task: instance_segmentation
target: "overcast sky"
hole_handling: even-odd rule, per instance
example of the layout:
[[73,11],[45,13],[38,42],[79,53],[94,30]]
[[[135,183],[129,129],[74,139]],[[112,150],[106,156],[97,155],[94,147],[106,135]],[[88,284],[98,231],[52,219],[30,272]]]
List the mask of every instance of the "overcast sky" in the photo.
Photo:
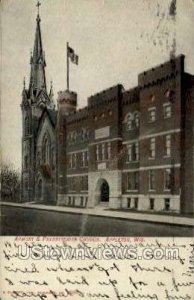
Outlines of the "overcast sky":
[[[83,107],[87,102],[87,97],[118,83],[122,83],[127,90],[137,84],[137,77],[139,73],[169,59],[174,37],[176,38],[176,55],[182,53],[186,55],[186,70],[194,75],[194,4],[193,0],[177,0],[176,15],[173,15],[174,10],[170,9],[171,0],[43,0],[40,10],[42,35],[47,65],[46,69],[47,87],[51,86],[49,81],[53,80],[55,99],[58,91],[66,88],[66,41],[71,45],[79,56],[79,65],[70,65],[70,88],[78,93],[78,106]],[[1,31],[2,35],[1,60],[2,67],[1,78],[1,137],[3,153],[3,158],[13,163],[19,169],[21,165],[21,127],[22,123],[20,106],[24,75],[26,79],[26,86],[28,86],[30,69],[30,51],[33,47],[35,31],[37,9],[35,0],[1,0]]]

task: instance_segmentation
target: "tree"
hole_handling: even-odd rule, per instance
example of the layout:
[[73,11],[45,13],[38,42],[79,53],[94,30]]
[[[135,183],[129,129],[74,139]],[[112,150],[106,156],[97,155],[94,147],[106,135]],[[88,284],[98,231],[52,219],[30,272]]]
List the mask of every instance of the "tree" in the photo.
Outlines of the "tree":
[[19,202],[20,200],[20,186],[21,188],[20,179],[20,173],[19,171],[15,169],[13,165],[9,163],[2,163],[1,168],[0,176],[1,188],[1,200],[4,201],[8,201]]

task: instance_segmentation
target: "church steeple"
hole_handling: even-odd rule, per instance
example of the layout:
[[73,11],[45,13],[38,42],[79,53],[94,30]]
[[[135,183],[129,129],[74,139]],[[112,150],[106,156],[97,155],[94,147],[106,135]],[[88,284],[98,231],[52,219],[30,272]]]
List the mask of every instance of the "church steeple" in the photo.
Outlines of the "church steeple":
[[34,44],[33,53],[31,56],[30,65],[31,63],[31,69],[30,78],[29,89],[34,95],[35,91],[39,92],[40,90],[44,90],[46,93],[46,83],[45,68],[46,66],[45,57],[42,44],[41,29],[40,24],[41,20],[39,14],[39,6],[41,5],[39,0],[37,4],[38,10],[36,21],[36,28]]

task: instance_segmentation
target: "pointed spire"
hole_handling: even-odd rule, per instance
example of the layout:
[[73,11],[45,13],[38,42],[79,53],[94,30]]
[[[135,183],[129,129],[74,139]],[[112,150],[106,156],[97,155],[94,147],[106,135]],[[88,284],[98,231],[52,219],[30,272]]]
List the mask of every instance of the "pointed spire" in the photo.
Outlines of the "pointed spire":
[[38,1],[36,7],[37,5],[38,11],[36,21],[36,28],[34,46],[33,50],[33,54],[31,54],[31,61],[30,59],[31,65],[30,84],[29,89],[33,89],[38,91],[43,90],[47,91],[46,90],[46,82],[45,69],[46,65],[44,53],[42,45],[42,41],[40,23],[41,20],[39,14],[39,6],[42,4]]

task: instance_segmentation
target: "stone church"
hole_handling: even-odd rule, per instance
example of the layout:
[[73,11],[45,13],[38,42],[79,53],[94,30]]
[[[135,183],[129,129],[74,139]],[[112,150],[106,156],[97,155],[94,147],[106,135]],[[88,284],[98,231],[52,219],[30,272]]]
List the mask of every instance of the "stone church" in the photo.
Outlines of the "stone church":
[[24,85],[21,104],[23,129],[22,138],[22,201],[31,201],[40,203],[80,207],[94,207],[100,205],[106,206],[112,209],[127,209],[156,212],[161,211],[166,212],[189,213],[194,212],[194,76],[185,72],[184,67],[184,56],[181,55],[138,75],[138,85],[126,91],[121,84],[116,85],[89,97],[87,101],[87,107],[77,110],[77,94],[71,90],[59,91],[57,101],[57,109],[54,103],[52,85],[48,91],[45,72],[46,64],[41,37],[40,18],[38,13],[36,21],[36,28],[34,46],[30,61],[31,70],[28,89]]

